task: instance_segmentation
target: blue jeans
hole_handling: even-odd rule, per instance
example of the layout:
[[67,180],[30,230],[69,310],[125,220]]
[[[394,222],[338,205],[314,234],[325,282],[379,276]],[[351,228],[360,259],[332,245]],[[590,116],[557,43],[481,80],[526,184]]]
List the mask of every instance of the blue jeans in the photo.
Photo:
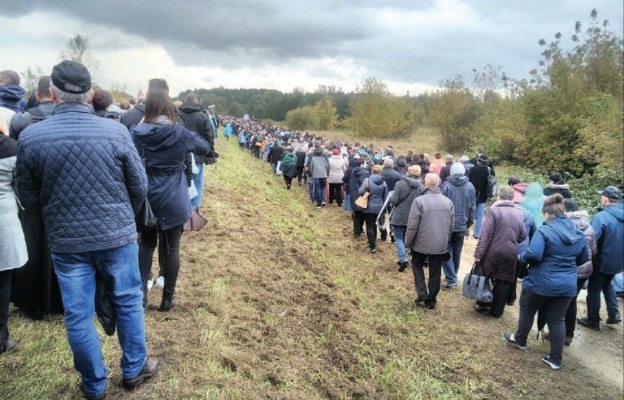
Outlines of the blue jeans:
[[89,396],[97,396],[105,391],[107,378],[107,370],[103,363],[99,338],[94,325],[93,318],[95,311],[95,287],[96,271],[109,284],[112,291],[111,298],[115,308],[118,338],[122,351],[122,356],[120,364],[124,380],[136,376],[144,367],[147,353],[142,302],[141,282],[138,263],[138,247],[136,242],[112,249],[70,254],[52,252],[52,260],[59,284],[65,310],[64,316],[68,341],[72,350],[75,367],[82,376],[82,390]]
[[395,241],[395,246],[400,263],[407,262],[407,256],[403,240],[404,240],[404,236],[406,227],[402,226],[390,225],[391,229],[393,233]]
[[486,203],[476,203],[476,212],[475,225],[473,235],[476,238],[480,237],[479,236],[483,220],[484,212],[486,205]]
[[325,188],[327,179],[325,178],[314,178],[314,196],[316,203],[316,204],[319,208],[325,201]]
[[443,261],[443,269],[447,284],[457,284],[457,272],[459,271],[461,255],[464,242],[464,231],[454,231],[451,235],[451,239],[448,245],[448,251],[450,256],[449,260]]
[[601,301],[600,296],[601,292],[604,294],[607,310],[608,317],[614,317],[619,315],[619,311],[615,294],[615,292],[611,283],[614,276],[613,274],[605,274],[595,270],[590,276],[588,282],[587,295],[586,299],[587,305],[587,318],[593,323],[599,324],[600,318],[600,311]]
[[198,195],[191,199],[192,209],[198,209],[201,202],[203,190],[203,169],[204,163],[196,163],[196,167],[197,167],[199,171],[197,174],[193,174],[193,181],[195,185]]

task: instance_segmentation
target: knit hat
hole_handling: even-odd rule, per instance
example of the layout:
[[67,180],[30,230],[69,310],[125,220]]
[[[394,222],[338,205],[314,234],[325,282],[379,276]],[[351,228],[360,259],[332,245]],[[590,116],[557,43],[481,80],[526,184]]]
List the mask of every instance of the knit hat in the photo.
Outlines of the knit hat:
[[450,174],[453,175],[465,175],[465,168],[463,164],[461,163],[455,163],[451,166],[450,170]]

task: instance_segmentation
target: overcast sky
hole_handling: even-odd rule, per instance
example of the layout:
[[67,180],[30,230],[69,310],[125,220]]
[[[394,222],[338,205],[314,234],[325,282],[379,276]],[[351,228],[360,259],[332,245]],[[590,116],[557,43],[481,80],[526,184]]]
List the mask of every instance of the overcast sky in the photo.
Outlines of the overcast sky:
[[173,96],[186,89],[221,87],[234,88],[269,88],[290,92],[295,86],[311,92],[319,85],[333,85],[349,92],[366,78],[374,76],[385,81],[392,92],[416,94],[437,87],[441,80],[461,74],[468,83],[472,81],[472,68],[480,70],[487,64],[500,65],[510,78],[525,78],[540,59],[539,38],[550,39],[559,31],[568,44],[576,20],[588,25],[591,8],[597,8],[599,20],[608,19],[612,30],[622,35],[623,4],[621,0],[332,0],[226,0],[167,1],[163,0],[100,1],[82,0],[0,0],[0,69],[13,69],[21,73],[29,66],[39,66],[47,73],[60,59],[60,53],[69,39],[77,33],[90,38],[92,55],[100,62],[95,78],[105,88],[114,84],[126,87],[133,94],[154,76],[167,79]]

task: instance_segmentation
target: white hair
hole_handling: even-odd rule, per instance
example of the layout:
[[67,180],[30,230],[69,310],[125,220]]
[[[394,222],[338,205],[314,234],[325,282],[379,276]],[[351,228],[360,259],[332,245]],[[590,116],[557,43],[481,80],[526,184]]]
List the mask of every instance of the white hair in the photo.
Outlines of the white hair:
[[[92,89],[91,89],[84,93],[79,94],[69,93],[62,90],[57,87],[51,82],[50,85],[50,89],[53,91],[56,98],[59,103],[78,103],[87,104],[92,94]],[[80,87],[67,83],[64,85],[70,89],[80,90]]]

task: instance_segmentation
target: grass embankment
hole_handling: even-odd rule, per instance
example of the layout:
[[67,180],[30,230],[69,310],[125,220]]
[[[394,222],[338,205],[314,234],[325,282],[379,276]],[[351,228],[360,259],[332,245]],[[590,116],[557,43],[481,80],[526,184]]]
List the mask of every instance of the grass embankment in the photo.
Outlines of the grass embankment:
[[[287,191],[281,178],[270,175],[268,164],[254,159],[236,147],[236,141],[218,140],[220,158],[216,167],[207,167],[205,200],[202,207],[210,222],[202,232],[183,235],[182,264],[174,308],[170,313],[157,313],[160,291],[152,288],[146,322],[149,350],[162,359],[160,375],[131,394],[120,388],[118,340],[101,335],[105,362],[110,371],[109,399],[500,399],[535,398],[600,399],[621,398],[622,392],[590,376],[586,368],[567,358],[562,371],[554,372],[544,368],[538,357],[547,352],[545,344],[534,345],[526,352],[515,351],[502,344],[501,331],[515,327],[514,319],[490,320],[472,312],[472,302],[462,299],[458,291],[446,291],[440,294],[439,307],[433,312],[415,308],[412,273],[397,274],[393,246],[380,242],[378,254],[367,254],[365,240],[353,240],[349,214],[330,206],[320,211],[311,206],[303,186]],[[61,317],[50,317],[34,323],[13,312],[10,321],[11,335],[20,343],[17,351],[0,357],[0,399],[79,399],[78,374],[74,371]]]

